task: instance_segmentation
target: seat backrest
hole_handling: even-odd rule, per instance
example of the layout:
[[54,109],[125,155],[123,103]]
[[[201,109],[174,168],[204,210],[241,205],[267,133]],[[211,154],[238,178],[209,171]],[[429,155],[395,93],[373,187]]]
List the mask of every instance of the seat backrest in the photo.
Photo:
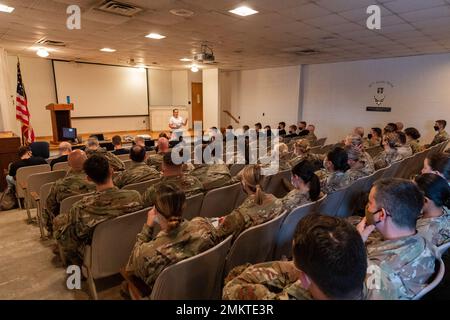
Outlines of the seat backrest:
[[286,218],[284,220],[276,237],[275,249],[274,250],[273,260],[281,260],[283,256],[288,258],[292,257],[292,241],[297,225],[302,218],[309,214],[313,213],[317,206],[317,202],[312,202],[296,208],[291,212],[287,214]]
[[42,165],[38,165],[32,166],[22,167],[17,170],[16,177],[16,191],[19,198],[24,198],[25,194],[23,189],[20,184],[26,182],[28,177],[33,174],[38,173],[49,172],[51,168],[49,164],[44,164]]
[[414,296],[413,300],[419,300],[435,288],[437,287],[444,277],[445,273],[445,265],[442,259],[440,257],[436,259],[435,268],[435,272],[432,278],[432,281],[423,289],[417,294]]
[[195,217],[200,216],[201,209],[203,200],[204,198],[204,194],[200,193],[187,198],[186,201],[186,205],[184,211],[183,209],[182,217],[188,220],[190,220]]
[[200,216],[209,218],[216,217],[220,217],[228,214],[234,210],[234,206],[241,190],[241,183],[235,183],[235,184],[211,190],[207,192],[203,200],[202,205],[200,212]]
[[328,194],[327,193],[327,197],[323,200],[318,209],[320,213],[331,216],[337,216],[339,211],[339,208],[342,202],[344,196],[348,189],[344,188]]
[[449,140],[447,140],[443,142],[440,145],[440,147],[438,151],[440,153],[445,152],[445,150],[449,142]]
[[62,170],[57,170],[59,171],[53,171],[41,173],[36,173],[29,176],[27,180],[27,192],[32,193],[30,192],[35,192],[39,194],[41,186],[45,184],[50,182],[54,182],[60,179],[64,178],[67,172]]
[[283,179],[285,179],[290,182],[291,174],[291,170],[289,169],[287,170],[281,171],[276,174],[272,176],[267,176],[264,178],[270,178],[267,184],[268,185],[263,186],[263,189],[266,193],[275,195],[276,197],[281,198],[287,194],[288,192],[289,191],[284,188]]
[[234,242],[226,259],[225,268],[225,274],[226,276],[233,267],[247,263],[253,264],[266,261],[271,260],[276,239],[282,223],[287,213],[285,210],[283,213],[271,220],[259,225],[250,228],[244,231],[238,236]]
[[50,146],[48,142],[44,141],[37,141],[30,144],[30,148],[32,152],[33,156],[40,157],[46,159],[50,157]]
[[366,203],[366,197],[365,186],[370,176],[366,176],[357,180],[353,182],[350,186],[346,187],[346,192],[344,193],[342,201],[337,209],[336,216],[341,217],[348,217],[355,214],[356,209],[364,208]]
[[42,209],[42,210],[46,209],[46,200],[49,194],[51,189],[54,184],[54,182],[44,183],[40,188],[39,195],[40,201],[40,205]]
[[187,259],[181,261],[164,269],[160,274],[156,280],[150,298],[154,300],[197,300],[220,299],[221,295],[221,284],[225,259],[231,244],[232,236],[231,236],[212,248],[204,252]]
[[130,184],[125,186],[121,189],[128,190],[134,190],[138,191],[142,196],[148,188],[152,185],[155,184],[161,180],[159,179],[153,179],[151,180],[146,181]]
[[231,176],[235,176],[244,168],[245,164],[238,164],[234,163],[236,164],[232,164],[230,168],[230,172]]
[[320,147],[324,146],[325,143],[327,139],[325,136],[325,138],[321,138],[317,140],[316,145],[316,146],[320,146]]
[[438,247],[437,248],[437,255],[438,253],[439,257],[442,257],[448,249],[449,250],[450,250],[450,242],[446,243]]
[[108,276],[118,273],[127,263],[133,248],[136,242],[136,236],[141,230],[146,221],[147,215],[150,208],[146,208],[136,212],[128,214],[100,223],[95,227],[91,243],[90,258],[90,266],[92,273],[94,279],[102,278]]
[[396,177],[396,175],[399,169],[400,169],[401,161],[399,161],[397,162],[391,163],[387,168],[382,177],[380,178],[392,178]]
[[118,158],[124,162],[130,160],[130,155],[128,154],[119,154],[121,155],[116,155]]
[[80,200],[85,196],[93,194],[93,192],[89,193],[88,193],[71,196],[61,201],[60,206],[60,214],[66,213],[70,213],[69,212],[71,208],[74,203]]
[[70,168],[68,164],[68,162],[59,162],[53,165],[53,171],[63,170],[68,171]]

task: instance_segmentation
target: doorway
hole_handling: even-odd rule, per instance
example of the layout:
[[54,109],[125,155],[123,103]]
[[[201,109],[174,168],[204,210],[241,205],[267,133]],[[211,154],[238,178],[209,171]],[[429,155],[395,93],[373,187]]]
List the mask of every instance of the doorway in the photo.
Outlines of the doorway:
[[194,125],[194,121],[202,121],[203,123],[203,90],[202,83],[198,83],[194,82],[192,84],[192,125]]

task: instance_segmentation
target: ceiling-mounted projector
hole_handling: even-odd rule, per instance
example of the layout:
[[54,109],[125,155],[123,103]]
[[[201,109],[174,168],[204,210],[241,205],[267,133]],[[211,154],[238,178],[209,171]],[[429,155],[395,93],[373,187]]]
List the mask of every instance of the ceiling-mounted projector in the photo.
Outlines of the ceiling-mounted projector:
[[205,63],[214,63],[215,61],[214,53],[213,53],[212,49],[208,47],[209,46],[203,44],[201,47],[201,53],[194,54],[194,60],[198,62]]

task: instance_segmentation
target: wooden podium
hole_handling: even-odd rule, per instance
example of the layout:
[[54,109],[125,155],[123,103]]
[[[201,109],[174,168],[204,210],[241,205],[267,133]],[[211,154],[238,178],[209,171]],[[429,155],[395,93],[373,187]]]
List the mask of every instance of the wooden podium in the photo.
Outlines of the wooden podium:
[[46,110],[50,110],[51,114],[52,125],[53,139],[50,143],[57,144],[63,140],[63,128],[71,128],[71,118],[70,111],[73,110],[74,106],[73,104],[53,104],[53,103],[46,106]]
[[21,144],[20,139],[18,136],[11,132],[0,132],[0,145],[2,146],[0,149],[0,191],[3,191],[6,187],[6,181],[5,177],[4,170],[8,169],[9,162],[13,162],[19,159],[18,154],[18,150]]

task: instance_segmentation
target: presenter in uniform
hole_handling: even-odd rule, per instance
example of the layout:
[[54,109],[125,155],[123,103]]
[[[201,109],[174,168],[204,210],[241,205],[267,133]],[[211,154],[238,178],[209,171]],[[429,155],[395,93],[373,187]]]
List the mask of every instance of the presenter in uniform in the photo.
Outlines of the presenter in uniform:
[[179,110],[177,109],[173,109],[173,115],[169,120],[169,127],[172,131],[172,133],[171,140],[175,140],[178,141],[180,137],[183,133],[183,131],[182,127],[187,125],[188,119],[184,120],[183,119],[179,114]]

